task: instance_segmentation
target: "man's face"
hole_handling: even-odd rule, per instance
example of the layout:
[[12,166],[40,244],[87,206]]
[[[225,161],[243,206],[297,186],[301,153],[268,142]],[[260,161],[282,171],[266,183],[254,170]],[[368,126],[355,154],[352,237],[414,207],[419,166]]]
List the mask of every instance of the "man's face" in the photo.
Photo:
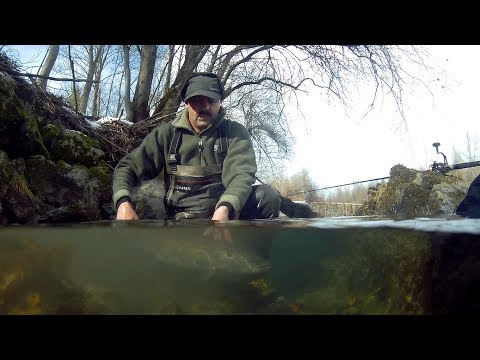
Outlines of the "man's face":
[[187,100],[186,105],[188,112],[188,117],[191,124],[194,129],[198,132],[203,130],[207,128],[213,121],[217,116],[219,112],[220,108],[220,100],[216,100],[205,96],[199,95],[200,96],[195,96]]

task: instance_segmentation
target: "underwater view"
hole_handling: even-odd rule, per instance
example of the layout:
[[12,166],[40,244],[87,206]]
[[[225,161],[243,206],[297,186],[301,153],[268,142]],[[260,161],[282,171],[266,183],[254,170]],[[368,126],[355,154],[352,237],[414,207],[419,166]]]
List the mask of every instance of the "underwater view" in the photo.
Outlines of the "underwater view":
[[226,224],[215,224],[207,219],[172,222],[154,221],[109,221],[53,226],[10,226],[0,228],[0,314],[168,314],[239,314],[346,315],[415,315],[480,314],[480,219],[453,217],[399,220],[370,216],[329,218],[244,221],[231,221]]

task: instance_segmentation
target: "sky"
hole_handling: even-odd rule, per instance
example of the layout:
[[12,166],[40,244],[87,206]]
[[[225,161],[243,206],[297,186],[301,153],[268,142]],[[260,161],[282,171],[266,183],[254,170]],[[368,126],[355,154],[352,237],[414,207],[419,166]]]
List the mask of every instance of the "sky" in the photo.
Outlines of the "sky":
[[303,96],[300,101],[305,120],[292,114],[291,131],[296,138],[295,155],[288,165],[288,174],[291,175],[303,168],[307,169],[313,181],[320,187],[325,187],[389,176],[390,168],[397,164],[401,164],[411,169],[424,170],[434,161],[443,162],[442,156],[438,154],[432,144],[436,142],[440,143],[439,151],[443,152],[447,157],[449,164],[453,164],[453,149],[465,153],[467,130],[471,139],[478,141],[477,155],[480,155],[480,114],[478,105],[480,101],[479,91],[480,77],[480,46],[476,45],[463,46],[457,45],[451,46],[435,45],[430,47],[430,55],[427,62],[441,67],[443,75],[438,83],[429,84],[430,93],[424,86],[412,87],[405,96],[405,127],[392,102],[386,99],[376,105],[375,109],[364,117],[368,95],[363,99],[356,99],[347,109],[337,101],[327,105],[325,99],[313,91],[307,96]]
[[[450,164],[453,163],[453,148],[461,152],[466,152],[466,138],[467,130],[471,139],[479,141],[477,155],[480,155],[480,133],[478,104],[480,100],[478,88],[480,81],[480,45],[435,45],[429,47],[430,55],[426,60],[427,64],[438,67],[443,71],[440,81],[429,84],[429,91],[421,85],[408,89],[404,95],[405,111],[405,124],[399,116],[394,105],[388,97],[380,98],[372,111],[365,116],[367,105],[371,101],[369,89],[359,84],[359,95],[350,102],[348,108],[334,100],[329,102],[315,89],[310,89],[309,95],[299,95],[301,114],[292,106],[288,111],[288,119],[292,133],[296,140],[293,157],[285,161],[288,177],[303,169],[307,169],[314,183],[319,187],[326,187],[389,176],[390,168],[398,163],[413,169],[424,170],[434,161],[444,161],[432,145],[435,141],[441,143],[439,150],[445,153]],[[35,60],[40,63],[48,46],[35,46],[22,45],[14,46],[23,61]]]

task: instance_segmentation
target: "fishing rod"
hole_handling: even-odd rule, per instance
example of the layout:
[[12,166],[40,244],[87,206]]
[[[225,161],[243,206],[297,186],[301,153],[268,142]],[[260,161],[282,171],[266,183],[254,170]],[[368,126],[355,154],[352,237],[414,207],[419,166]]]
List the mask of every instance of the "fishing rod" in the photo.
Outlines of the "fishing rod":
[[387,179],[390,177],[388,175],[387,177],[383,177],[372,179],[367,180],[357,181],[350,183],[338,185],[331,186],[320,188],[308,190],[303,191],[294,193],[289,193],[285,196],[289,196],[306,193],[315,191],[319,191],[333,188],[356,184],[373,181],[377,181]]
[[[428,171],[438,172],[444,175],[453,170],[469,168],[473,167],[480,166],[480,161],[474,161],[456,164],[452,165],[448,165],[447,157],[441,152],[437,149],[440,145],[440,142],[436,142],[431,145],[436,148],[436,153],[442,155],[444,162],[438,162],[434,161],[430,166]],[[289,196],[301,194],[305,194],[309,192],[318,191],[339,187],[373,181],[385,180],[390,178],[390,176],[372,179],[352,182],[345,184],[331,186],[303,191],[294,193],[289,193],[285,196]]]
[[[344,184],[332,186],[320,188],[309,190],[304,191],[295,193],[289,193],[286,195],[287,197],[293,195],[301,194],[314,191],[318,191],[332,188],[350,185],[366,182],[380,180],[387,179],[390,177],[380,177],[382,178],[377,178],[368,180],[358,181],[346,184]],[[265,184],[265,183],[255,176],[256,180],[258,180],[260,183]]]

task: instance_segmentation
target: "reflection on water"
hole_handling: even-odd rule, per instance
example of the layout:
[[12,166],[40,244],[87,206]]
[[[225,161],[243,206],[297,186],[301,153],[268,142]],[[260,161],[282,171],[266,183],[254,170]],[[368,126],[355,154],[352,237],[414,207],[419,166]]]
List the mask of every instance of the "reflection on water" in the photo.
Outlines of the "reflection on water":
[[152,221],[87,223],[68,226],[14,226],[0,228],[0,314],[433,314],[480,313],[480,220],[457,218],[423,218],[397,221],[376,217],[341,217],[303,220],[235,221],[225,224],[213,224],[206,220],[173,223]]

